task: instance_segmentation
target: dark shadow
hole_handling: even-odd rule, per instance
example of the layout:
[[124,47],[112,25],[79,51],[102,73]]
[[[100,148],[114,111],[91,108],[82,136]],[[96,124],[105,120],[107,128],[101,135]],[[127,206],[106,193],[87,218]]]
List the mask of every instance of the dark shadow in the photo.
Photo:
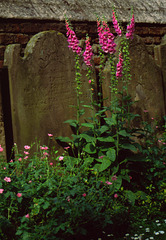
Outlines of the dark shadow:
[[11,106],[10,97],[9,84],[8,69],[6,68],[4,68],[0,70],[0,76],[2,96],[2,105],[3,117],[5,133],[6,149],[7,162],[14,158],[14,153],[12,152],[13,144],[14,144],[13,139],[12,119],[11,112]]

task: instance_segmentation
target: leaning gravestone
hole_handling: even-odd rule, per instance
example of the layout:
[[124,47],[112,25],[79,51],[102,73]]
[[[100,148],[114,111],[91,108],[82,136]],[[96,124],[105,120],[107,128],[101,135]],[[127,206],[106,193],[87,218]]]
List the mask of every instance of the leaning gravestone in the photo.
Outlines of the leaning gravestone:
[[[63,34],[53,31],[49,31],[45,32],[42,32],[34,36],[28,43],[24,52],[24,57],[20,57],[20,45],[16,44],[8,46],[5,53],[5,65],[8,66],[10,87],[12,118],[14,140],[17,144],[19,148],[23,148],[24,145],[33,143],[36,139],[41,141],[41,144],[48,144],[48,138],[47,134],[50,133],[56,136],[70,136],[72,132],[68,124],[62,123],[66,120],[75,118],[76,109],[68,106],[71,105],[76,105],[75,82],[75,69],[74,54],[68,47],[67,40]],[[83,97],[86,105],[90,100],[88,88],[89,88],[88,80],[86,78],[86,68],[82,67],[83,93]]]
[[[165,110],[166,104],[164,97],[164,93],[165,95],[163,84],[164,78],[163,80],[162,72],[160,68],[155,61],[148,53],[146,46],[143,42],[141,38],[135,35],[133,40],[131,41],[129,51],[130,49],[130,53],[131,73],[132,77],[131,81],[129,85],[129,93],[131,96],[133,101],[137,101],[133,106],[132,110],[136,113],[140,114],[143,120],[147,120],[147,115],[149,119],[150,118],[155,118],[159,119],[166,114]],[[103,93],[104,97],[108,96],[110,91],[108,87],[110,83],[110,75],[109,70],[110,68],[108,63],[104,70],[105,79],[103,82]],[[120,81],[119,86],[120,91],[122,84]],[[145,114],[145,110],[149,112]]]

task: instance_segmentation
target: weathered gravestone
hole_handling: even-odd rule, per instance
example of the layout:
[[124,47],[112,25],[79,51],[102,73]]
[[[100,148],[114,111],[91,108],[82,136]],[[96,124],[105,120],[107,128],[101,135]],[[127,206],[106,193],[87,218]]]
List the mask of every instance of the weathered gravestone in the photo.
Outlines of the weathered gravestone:
[[[132,78],[128,89],[133,101],[137,101],[133,106],[133,111],[141,115],[143,120],[148,120],[145,116],[144,110],[147,110],[149,112],[145,115],[149,118],[160,118],[165,115],[165,111],[166,103],[164,99],[164,95],[163,80],[161,69],[157,65],[155,61],[148,53],[146,46],[143,42],[140,37],[134,35],[134,39],[131,41],[130,46],[131,72]],[[110,83],[110,76],[108,64],[104,71],[105,79],[103,82],[103,93],[104,97],[110,96],[110,89],[107,87]],[[122,82],[119,82],[119,91],[122,86]]]
[[163,78],[163,84],[165,99],[165,104],[166,102],[166,35],[165,35],[162,40],[160,45],[156,46],[155,46],[154,50],[156,63],[158,64],[161,69]]
[[[68,42],[63,34],[53,31],[48,31],[46,32],[42,32],[34,36],[28,43],[24,52],[24,57],[20,57],[20,45],[9,45],[6,50],[5,55],[5,65],[8,66],[9,74],[10,91],[11,99],[12,119],[14,139],[20,150],[26,144],[31,144],[36,139],[41,141],[41,144],[48,144],[48,138],[47,134],[50,133],[56,136],[70,136],[72,132],[68,124],[62,123],[66,120],[71,119],[75,119],[76,109],[68,106],[71,105],[76,105],[75,82],[75,67],[74,54],[68,47]],[[86,104],[90,101],[89,90],[89,84],[86,75],[86,69],[84,64],[81,71],[82,75],[82,80],[83,98]]]

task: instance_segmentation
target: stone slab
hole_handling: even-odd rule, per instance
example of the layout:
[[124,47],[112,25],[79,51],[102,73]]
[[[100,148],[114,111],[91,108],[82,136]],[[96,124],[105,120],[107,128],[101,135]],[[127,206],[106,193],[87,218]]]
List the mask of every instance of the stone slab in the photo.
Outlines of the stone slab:
[[[164,81],[162,71],[160,67],[156,63],[154,59],[149,54],[146,46],[143,42],[141,38],[135,35],[133,40],[131,41],[130,46],[131,72],[132,78],[128,89],[133,101],[137,101],[134,105],[133,111],[141,115],[143,120],[147,120],[147,115],[149,119],[154,118],[159,119],[166,114],[166,105],[165,98]],[[109,96],[110,91],[108,87],[110,83],[110,78],[109,67],[107,66],[104,72],[105,76],[105,80],[103,82],[103,93],[104,97]],[[121,90],[122,83],[119,83],[119,90]],[[144,114],[144,110],[148,110],[148,114]],[[166,54],[166,47],[163,52],[163,54]]]
[[99,0],[94,1],[90,0],[55,0],[20,0],[0,0],[0,17],[3,18],[27,19],[56,20],[60,21],[64,20],[64,14],[73,21],[96,21],[96,14],[100,16],[100,17],[105,16],[108,21],[112,20],[111,19],[112,6],[115,5],[120,20],[124,22],[128,22],[130,17],[131,8],[133,7],[135,16],[136,22],[141,23],[155,23],[166,24],[166,0],[124,0],[107,0],[103,1]]

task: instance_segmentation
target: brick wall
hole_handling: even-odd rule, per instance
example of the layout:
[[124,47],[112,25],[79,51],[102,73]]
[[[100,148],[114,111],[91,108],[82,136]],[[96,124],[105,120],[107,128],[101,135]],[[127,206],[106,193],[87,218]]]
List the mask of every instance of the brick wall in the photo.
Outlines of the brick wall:
[[[65,34],[66,32],[65,26],[64,22],[48,21],[40,21],[35,20],[35,21],[7,19],[0,19],[0,68],[4,67],[3,66],[3,62],[5,47],[10,44],[18,43],[22,45],[22,52],[30,38],[37,33],[42,31],[51,30],[55,30],[61,32]],[[149,45],[153,45],[160,44],[162,38],[166,32],[166,24],[163,25],[159,24],[142,24],[138,23],[140,24],[136,24],[135,33],[143,38],[144,42]],[[98,43],[97,34],[96,22],[73,22],[72,25],[77,34],[78,38],[84,38],[87,32],[92,39],[92,43]],[[111,25],[111,31],[114,32],[114,30]]]

